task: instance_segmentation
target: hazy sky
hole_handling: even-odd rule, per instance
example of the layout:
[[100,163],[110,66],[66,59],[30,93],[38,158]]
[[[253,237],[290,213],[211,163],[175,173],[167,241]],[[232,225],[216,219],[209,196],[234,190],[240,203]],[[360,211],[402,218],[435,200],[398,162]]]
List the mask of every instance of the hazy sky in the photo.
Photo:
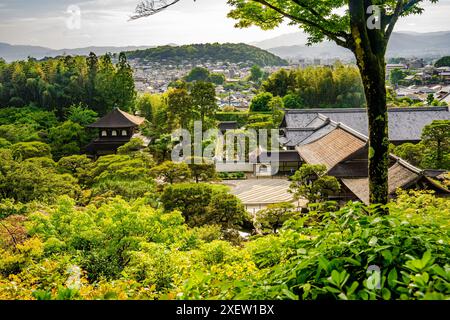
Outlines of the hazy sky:
[[[197,0],[194,4],[193,0],[185,0],[170,9],[152,17],[130,22],[128,19],[139,0],[0,0],[0,42],[15,44],[39,45],[59,49],[92,46],[158,45],[172,43],[180,44],[214,42],[250,42],[262,40],[283,34],[298,31],[295,27],[284,26],[272,31],[262,31],[257,28],[243,29],[233,29],[234,21],[225,17],[230,8],[226,4],[226,0]],[[420,16],[413,16],[401,20],[396,31],[409,31],[424,32],[450,30],[450,0],[441,0],[438,5],[427,4],[425,13]],[[72,28],[77,25],[70,22],[70,14],[66,12],[71,4],[79,7],[81,11],[80,28]]]

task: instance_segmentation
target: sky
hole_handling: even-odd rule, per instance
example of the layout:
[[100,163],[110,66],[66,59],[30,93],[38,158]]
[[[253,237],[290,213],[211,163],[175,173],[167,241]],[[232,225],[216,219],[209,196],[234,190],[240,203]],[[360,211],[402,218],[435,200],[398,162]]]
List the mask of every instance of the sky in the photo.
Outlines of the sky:
[[[0,0],[0,42],[12,44],[36,45],[56,49],[85,47],[90,46],[115,46],[180,44],[215,42],[242,42],[249,43],[267,39],[284,34],[296,32],[298,28],[285,25],[270,31],[263,31],[255,27],[244,29],[233,28],[235,21],[225,16],[230,9],[225,0],[184,0],[167,10],[151,17],[133,21],[128,20],[139,0]],[[395,31],[433,32],[450,30],[450,0],[442,0],[437,4],[425,4],[425,14],[418,16],[411,16],[400,20]],[[76,13],[79,7],[80,14]]]

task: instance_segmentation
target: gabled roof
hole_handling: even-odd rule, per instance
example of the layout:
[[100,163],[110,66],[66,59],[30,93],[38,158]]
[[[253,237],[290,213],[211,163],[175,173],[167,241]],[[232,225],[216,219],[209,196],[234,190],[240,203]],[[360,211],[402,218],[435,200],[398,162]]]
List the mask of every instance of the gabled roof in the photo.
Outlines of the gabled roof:
[[330,123],[334,128],[329,132],[316,140],[309,143],[300,145],[296,149],[303,160],[310,164],[324,164],[327,168],[328,171],[356,152],[365,147],[367,143],[365,137],[353,131],[349,128],[341,124]]
[[[398,188],[406,188],[415,183],[423,177],[422,173],[419,169],[415,168],[401,160],[401,161],[396,162],[393,166],[389,168],[388,175],[388,189],[389,195],[393,195]],[[369,185],[368,178],[360,178],[356,179],[341,179],[344,184],[363,202],[366,204],[369,204]]]
[[[364,135],[368,135],[368,123],[366,109],[362,108],[350,108],[346,109],[292,109],[286,110],[284,118],[281,127],[285,130],[287,146],[295,146],[301,144],[308,143],[307,138],[320,129],[326,134],[326,118],[338,123],[344,124],[356,131]],[[450,114],[449,107],[426,107],[408,108],[392,108],[388,110],[389,122],[389,136],[391,141],[420,141],[423,128],[434,120],[450,120]],[[319,125],[322,119],[323,126]]]
[[127,128],[140,126],[144,123],[146,119],[141,117],[135,116],[123,111],[117,108],[107,114],[96,122],[86,127],[91,128]]

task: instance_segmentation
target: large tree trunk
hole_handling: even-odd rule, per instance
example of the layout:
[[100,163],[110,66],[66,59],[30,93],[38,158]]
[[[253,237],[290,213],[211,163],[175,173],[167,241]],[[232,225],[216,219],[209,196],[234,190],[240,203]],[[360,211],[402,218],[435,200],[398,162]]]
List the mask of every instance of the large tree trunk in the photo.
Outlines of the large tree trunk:
[[354,44],[354,52],[361,75],[364,87],[367,104],[368,124],[369,146],[369,169],[368,167],[370,200],[370,204],[387,204],[388,200],[388,165],[389,149],[388,126],[388,117],[386,99],[385,74],[385,54],[386,46],[381,30],[368,30],[366,21],[367,17],[365,13],[368,3],[364,4],[362,0],[350,0],[350,13],[352,21],[352,36]]

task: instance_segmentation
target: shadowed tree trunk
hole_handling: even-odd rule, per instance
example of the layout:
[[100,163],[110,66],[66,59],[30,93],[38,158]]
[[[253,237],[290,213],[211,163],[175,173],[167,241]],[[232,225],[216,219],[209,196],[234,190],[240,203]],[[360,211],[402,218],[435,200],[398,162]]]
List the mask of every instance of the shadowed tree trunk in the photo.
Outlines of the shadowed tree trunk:
[[368,166],[370,203],[375,204],[386,204],[388,201],[388,164],[389,148],[388,125],[388,116],[386,100],[385,72],[385,59],[386,43],[380,30],[375,29],[371,30],[367,28],[366,8],[369,6],[368,1],[354,0],[350,0],[349,4],[351,24],[352,26],[351,34],[354,46],[353,50],[361,75],[367,103],[369,146],[369,168]]

